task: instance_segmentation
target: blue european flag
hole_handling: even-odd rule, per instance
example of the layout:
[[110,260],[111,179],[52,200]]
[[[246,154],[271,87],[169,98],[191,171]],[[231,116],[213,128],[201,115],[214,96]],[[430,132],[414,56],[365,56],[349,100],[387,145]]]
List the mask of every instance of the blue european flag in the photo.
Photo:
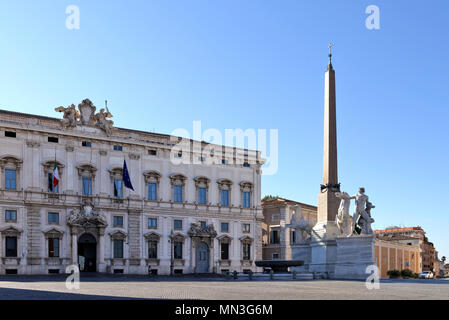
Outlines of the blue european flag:
[[134,191],[130,178],[126,163],[126,160],[124,160],[123,171],[123,180],[125,187],[126,187]]

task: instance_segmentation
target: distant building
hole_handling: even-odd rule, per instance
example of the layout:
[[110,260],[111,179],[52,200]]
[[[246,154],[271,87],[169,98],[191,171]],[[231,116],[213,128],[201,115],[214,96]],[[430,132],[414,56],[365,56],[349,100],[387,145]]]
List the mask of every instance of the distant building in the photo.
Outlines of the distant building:
[[412,246],[419,246],[420,250],[419,265],[419,270],[424,271],[431,271],[435,272],[435,268],[434,264],[435,258],[435,249],[433,243],[429,242],[425,232],[422,228],[418,226],[419,227],[395,228],[389,228],[382,230],[378,230],[374,231],[378,239],[400,243]]
[[274,260],[278,259],[285,260],[292,260],[292,253],[291,246],[299,241],[299,236],[295,230],[285,226],[289,224],[296,207],[300,206],[302,213],[303,220],[311,221],[314,225],[317,220],[317,207],[295,201],[277,197],[267,201],[263,199],[262,204],[264,220],[262,224],[262,240],[263,244],[262,255],[264,260]]

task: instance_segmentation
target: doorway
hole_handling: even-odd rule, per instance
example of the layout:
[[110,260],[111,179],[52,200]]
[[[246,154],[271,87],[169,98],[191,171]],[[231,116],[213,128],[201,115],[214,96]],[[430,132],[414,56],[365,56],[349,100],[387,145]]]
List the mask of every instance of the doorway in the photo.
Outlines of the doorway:
[[209,271],[209,249],[208,245],[204,242],[200,242],[197,246],[196,251],[196,272],[199,273],[208,273]]
[[78,259],[80,271],[85,272],[96,272],[96,260],[97,242],[95,238],[92,234],[88,233],[84,233],[79,239],[78,244]]

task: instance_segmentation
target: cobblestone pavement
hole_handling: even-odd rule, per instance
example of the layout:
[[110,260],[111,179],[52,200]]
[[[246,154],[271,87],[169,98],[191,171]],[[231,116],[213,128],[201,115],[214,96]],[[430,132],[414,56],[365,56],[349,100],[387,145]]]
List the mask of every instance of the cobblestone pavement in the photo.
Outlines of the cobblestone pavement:
[[80,290],[69,290],[65,288],[65,275],[55,275],[51,276],[0,276],[0,299],[50,299],[54,300],[81,299],[254,299],[258,300],[269,299],[355,299],[359,300],[376,299],[449,299],[449,280],[381,280],[380,290],[368,290],[364,282],[356,281],[315,280],[305,281],[268,281],[227,280],[219,276],[209,276],[205,277],[197,276],[165,277],[161,276],[152,278],[140,276],[99,275],[81,276]]

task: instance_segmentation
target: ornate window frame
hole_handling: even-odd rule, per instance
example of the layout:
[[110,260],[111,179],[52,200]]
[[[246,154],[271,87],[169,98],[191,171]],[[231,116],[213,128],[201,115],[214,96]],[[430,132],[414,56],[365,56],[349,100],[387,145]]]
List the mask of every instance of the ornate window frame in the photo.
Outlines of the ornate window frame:
[[[111,259],[112,261],[116,260],[120,261],[121,260],[126,260],[127,258],[127,249],[126,244],[127,234],[121,230],[116,230],[109,233],[110,240],[111,244]],[[115,258],[114,255],[114,240],[122,240],[123,242],[123,257],[121,258]]]
[[[243,181],[239,183],[240,187],[240,198],[241,208],[246,209],[250,209],[253,205],[254,207],[253,200],[253,194],[254,186],[252,182],[247,181]],[[250,206],[248,207],[244,207],[243,195],[245,191],[250,193]]]
[[177,185],[181,185],[182,187],[182,201],[180,202],[176,202],[177,203],[185,203],[186,201],[185,194],[186,196],[186,191],[185,189],[187,177],[185,175],[178,173],[174,173],[176,174],[171,174],[169,178],[170,178],[171,188],[171,198],[172,202],[175,202],[174,196],[174,186]]
[[[145,188],[144,193],[145,197],[143,197],[149,201],[159,201],[158,198],[162,200],[163,199],[159,198],[160,192],[160,183],[161,175],[158,171],[154,170],[150,170],[143,173],[145,182],[144,187]],[[156,183],[156,200],[149,200],[148,195],[148,187],[149,183]]]
[[[55,259],[59,259],[64,256],[64,254],[63,250],[64,246],[63,247],[62,243],[64,232],[54,227],[53,227],[44,232],[43,230],[43,232],[45,239],[45,254],[46,258]],[[59,239],[59,253],[58,257],[50,257],[49,254],[49,246],[48,239],[50,239],[51,238],[55,238]]]
[[[160,243],[161,235],[153,231],[151,231],[143,235],[145,239],[144,244],[144,256],[149,264],[153,263],[154,264],[159,265],[160,259],[161,248]],[[148,253],[150,240],[151,241],[156,241],[157,243],[157,257],[155,258],[150,258]]]
[[5,169],[11,169],[16,170],[16,186],[15,190],[7,190],[10,191],[16,191],[21,190],[22,186],[21,181],[21,169],[23,162],[22,160],[12,155],[6,155],[1,158],[0,159],[0,188],[5,189],[6,189],[5,173]]
[[[231,259],[232,248],[231,245],[233,238],[226,234],[216,237],[219,243],[219,261],[220,265],[228,265]],[[221,245],[225,243],[228,244],[228,259],[221,259]]]
[[[218,191],[219,193],[218,197],[219,201],[218,205],[221,207],[229,207],[233,206],[232,203],[232,187],[233,183],[231,180],[224,178],[217,180],[218,187]],[[228,206],[223,206],[222,203],[222,190],[228,190]]]
[[[172,253],[172,257],[175,265],[181,265],[183,266],[185,262],[186,246],[185,242],[186,238],[186,237],[184,234],[180,233],[176,233],[172,235],[170,235],[170,239],[172,248],[171,247]],[[182,258],[180,259],[175,259],[174,256],[174,243],[176,242],[181,242],[182,248]]]
[[[45,191],[46,192],[48,192],[48,174],[53,173],[55,160],[49,160],[44,162],[43,161],[42,165],[44,173],[44,180],[43,185],[46,186]],[[59,181],[61,181],[63,176],[65,165],[60,162],[56,160],[56,165],[58,169],[59,179]],[[61,183],[58,183],[58,192],[52,192],[56,194],[61,193]]]
[[[20,261],[22,249],[22,243],[21,238],[22,234],[22,230],[14,226],[9,225],[0,230],[1,235],[1,239],[0,256],[5,259],[17,259],[17,263],[21,262]],[[16,237],[17,239],[17,256],[15,257],[6,257],[6,237]]]
[[114,180],[118,179],[123,180],[123,168],[119,167],[115,167],[109,170],[108,170],[110,177],[110,185],[111,191],[110,189],[110,194],[112,194],[112,197],[116,199],[122,199],[125,197],[124,192],[125,194],[125,190],[124,185],[122,180],[122,196],[120,197],[115,197],[114,194]]
[[[242,262],[246,262],[247,261],[252,262],[254,254],[253,245],[254,239],[247,235],[246,235],[239,238],[240,242],[241,246],[240,244],[241,258]],[[250,246],[250,254],[249,261],[248,259],[244,259],[244,245],[248,245],[249,244]]]
[[[211,180],[208,178],[204,176],[198,176],[194,178],[195,186],[196,203],[200,205],[208,205],[209,201],[209,185]],[[206,195],[205,204],[203,204],[199,203],[199,188],[205,188],[206,190]]]
[[[95,180],[97,168],[90,164],[82,164],[77,167],[76,168],[78,172],[79,182],[79,189],[82,196],[82,179],[84,177],[91,177],[92,179],[92,192],[91,196],[95,195]],[[83,196],[88,197],[84,195],[83,195]]]

